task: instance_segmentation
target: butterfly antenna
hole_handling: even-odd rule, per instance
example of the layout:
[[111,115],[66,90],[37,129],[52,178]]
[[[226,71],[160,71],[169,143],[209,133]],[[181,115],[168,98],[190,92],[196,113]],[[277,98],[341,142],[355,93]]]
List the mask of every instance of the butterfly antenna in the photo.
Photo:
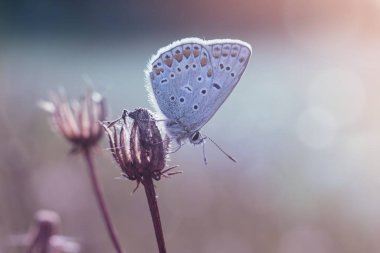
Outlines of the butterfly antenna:
[[205,137],[208,139],[223,153],[231,160],[236,163],[237,163],[237,160],[227,153],[214,141],[209,137]]

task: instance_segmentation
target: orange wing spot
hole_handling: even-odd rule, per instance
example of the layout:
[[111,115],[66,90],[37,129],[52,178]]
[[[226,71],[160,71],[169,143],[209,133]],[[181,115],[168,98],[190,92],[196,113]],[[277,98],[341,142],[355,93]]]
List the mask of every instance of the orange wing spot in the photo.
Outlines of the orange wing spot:
[[189,57],[191,53],[190,48],[185,48],[184,53],[183,51],[183,55],[187,58],[189,58]]
[[202,61],[200,62],[202,67],[206,65],[208,62],[206,57],[204,57],[200,60]]
[[212,75],[212,69],[210,68],[209,70],[208,68],[207,77],[211,77]]
[[198,57],[199,55],[199,49],[194,49],[193,53],[194,55],[194,57]]
[[219,47],[215,47],[213,51],[213,57],[217,59],[220,58],[221,52],[220,48]]
[[173,57],[179,62],[181,62],[183,57],[183,54],[179,53],[178,53]]
[[173,59],[169,58],[170,59],[165,59],[164,62],[168,67],[171,67],[172,65]]
[[154,71],[156,75],[159,75],[162,71],[163,73],[163,68],[153,68],[153,72]]
[[217,59],[220,58],[220,54],[213,54],[213,57]]

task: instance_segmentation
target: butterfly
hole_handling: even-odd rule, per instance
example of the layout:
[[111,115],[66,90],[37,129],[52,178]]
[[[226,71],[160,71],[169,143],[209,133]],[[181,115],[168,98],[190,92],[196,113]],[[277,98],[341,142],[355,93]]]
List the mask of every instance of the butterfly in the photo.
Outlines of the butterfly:
[[239,40],[227,39],[205,40],[197,38],[185,38],[160,49],[149,61],[146,71],[147,86],[153,106],[165,116],[165,126],[169,136],[181,146],[184,141],[188,139],[193,144],[202,144],[205,138],[200,134],[200,130],[212,117],[234,89],[246,68],[250,58],[252,50],[249,44]]

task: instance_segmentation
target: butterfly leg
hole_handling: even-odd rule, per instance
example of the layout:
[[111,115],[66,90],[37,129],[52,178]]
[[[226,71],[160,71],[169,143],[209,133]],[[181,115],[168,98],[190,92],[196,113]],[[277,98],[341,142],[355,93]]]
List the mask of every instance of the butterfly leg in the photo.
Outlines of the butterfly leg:
[[178,146],[176,147],[174,151],[167,152],[169,153],[167,154],[172,154],[177,152],[183,145],[183,144],[177,141]]
[[205,165],[207,165],[207,159],[205,151],[205,141],[202,141],[203,151],[203,156]]

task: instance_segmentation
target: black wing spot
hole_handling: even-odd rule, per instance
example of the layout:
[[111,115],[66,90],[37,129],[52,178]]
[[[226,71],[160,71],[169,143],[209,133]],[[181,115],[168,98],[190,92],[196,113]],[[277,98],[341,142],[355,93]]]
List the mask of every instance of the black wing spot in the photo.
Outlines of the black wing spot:
[[196,104],[194,105],[193,106],[194,111],[197,111],[199,108],[200,107]]
[[180,103],[184,103],[185,102],[185,98],[184,97],[180,97],[179,99]]
[[190,85],[186,85],[181,88],[181,89],[185,91],[185,92],[192,93],[193,90],[191,86]]
[[220,88],[221,90],[221,86],[219,84],[215,83],[213,83],[213,87],[219,90]]
[[207,94],[207,90],[205,89],[203,89],[199,92],[203,95],[206,95]]
[[162,79],[161,82],[161,84],[163,84],[169,81],[166,79]]
[[171,96],[170,99],[171,101],[175,101],[175,96]]

